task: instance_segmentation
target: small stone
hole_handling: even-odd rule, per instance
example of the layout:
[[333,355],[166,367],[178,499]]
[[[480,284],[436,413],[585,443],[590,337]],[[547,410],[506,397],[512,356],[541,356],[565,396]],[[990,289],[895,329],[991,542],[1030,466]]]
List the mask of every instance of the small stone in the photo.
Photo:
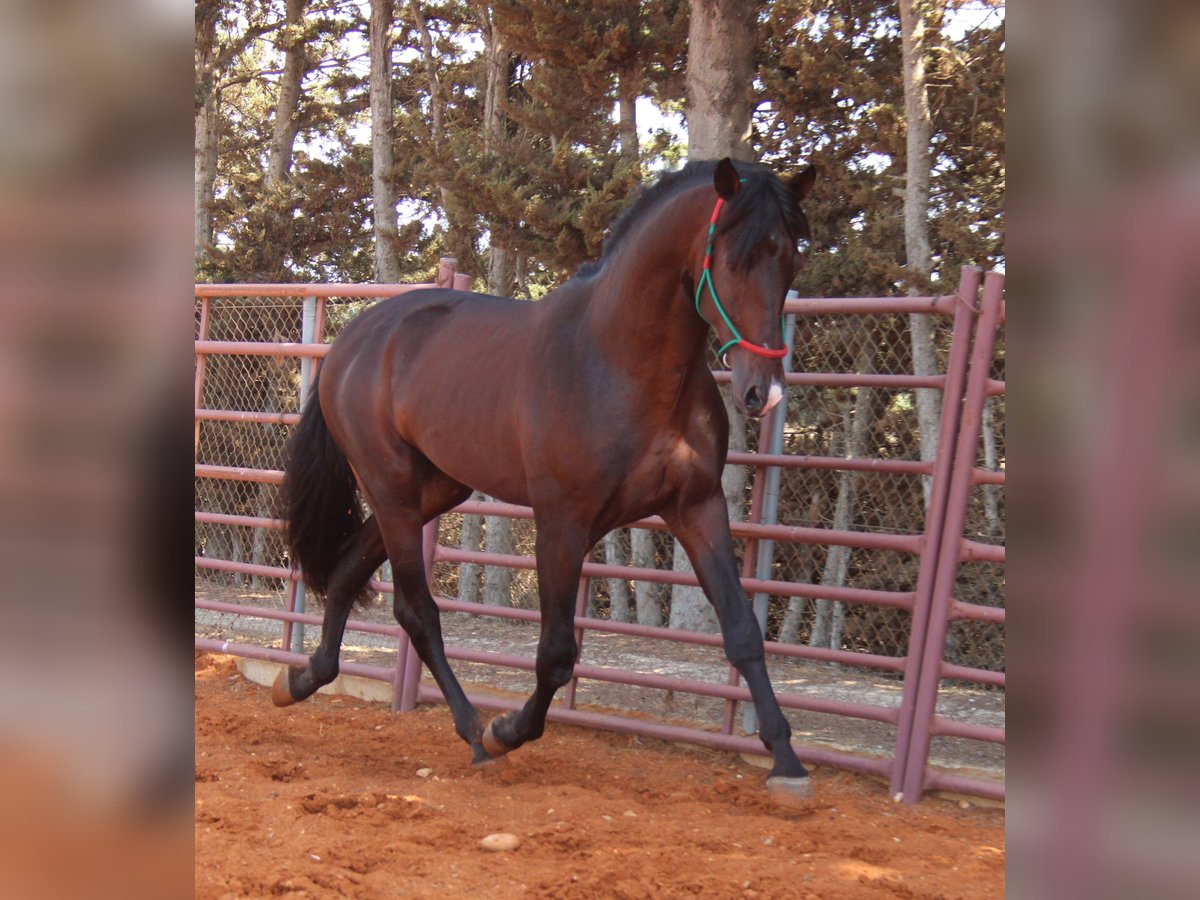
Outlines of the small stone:
[[432,774],[432,768],[425,767],[417,770],[415,774],[421,778],[429,778]]
[[520,844],[520,839],[517,835],[509,833],[495,833],[485,836],[480,842],[480,847],[485,850],[496,852],[510,851],[518,848]]

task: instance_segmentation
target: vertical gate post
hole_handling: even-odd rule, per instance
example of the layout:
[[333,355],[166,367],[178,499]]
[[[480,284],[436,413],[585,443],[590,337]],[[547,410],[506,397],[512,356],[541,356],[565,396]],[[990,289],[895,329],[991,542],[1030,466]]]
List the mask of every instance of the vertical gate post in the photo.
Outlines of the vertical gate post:
[[[318,341],[317,331],[318,305],[316,296],[307,296],[303,298],[301,332],[301,344],[311,344]],[[311,391],[314,374],[314,357],[302,356],[300,363],[300,407],[302,412],[308,401]],[[285,641],[289,644],[292,652],[302,654],[304,649],[304,623],[285,623],[292,626],[290,630],[285,626]],[[294,598],[290,605],[292,612],[303,613],[306,608],[306,590],[303,581],[293,575],[295,585]]]
[[[590,591],[591,578],[587,576],[582,576],[577,591],[574,614],[577,619],[582,618],[586,615],[588,598]],[[576,696],[578,677],[573,673],[567,685],[563,701],[568,709],[574,709],[576,704]],[[577,647],[575,663],[577,664],[582,655],[585,629],[577,625],[574,630]]]
[[[770,525],[777,525],[780,483],[782,470],[777,466],[770,466],[758,470],[756,479],[763,479],[762,504],[758,523]],[[761,453],[766,437],[766,453],[773,455],[782,455],[787,415],[787,388],[785,383],[784,396],[765,422],[759,445]],[[773,539],[765,538],[755,542],[754,577],[759,580],[769,580],[774,559],[775,543]],[[791,371],[796,321],[795,314],[789,314],[785,321],[783,340],[789,352],[782,362],[785,375]],[[757,591],[752,598],[754,613],[765,639],[770,595]],[[753,704],[744,704],[742,730],[751,735],[757,731],[757,713]],[[787,299],[798,298],[797,291],[788,291]],[[748,558],[752,549],[747,544],[746,554]]]
[[937,555],[937,565],[921,658],[910,740],[904,766],[903,801],[915,804],[922,796],[925,770],[931,741],[931,724],[935,712],[953,589],[960,559],[961,544],[979,439],[983,406],[995,343],[1004,279],[999,273],[989,272],[986,276],[960,422],[953,450],[951,477],[947,494],[945,515]]
[[[196,410],[200,410],[202,404],[207,354],[196,353],[194,397],[194,406]],[[203,341],[208,340],[211,305],[211,298],[205,296],[200,298],[201,306],[197,340]],[[201,421],[199,417],[195,418],[194,461],[198,461],[198,454],[201,426]]]
[[930,505],[927,514],[910,627],[909,647],[905,662],[902,699],[898,720],[890,792],[894,796],[904,792],[905,771],[914,725],[914,712],[923,672],[921,662],[930,619],[931,603],[936,574],[954,451],[967,374],[976,301],[982,274],[978,267],[965,266],[961,270],[954,318],[950,351],[943,389],[941,420],[939,424],[938,449],[931,478]]

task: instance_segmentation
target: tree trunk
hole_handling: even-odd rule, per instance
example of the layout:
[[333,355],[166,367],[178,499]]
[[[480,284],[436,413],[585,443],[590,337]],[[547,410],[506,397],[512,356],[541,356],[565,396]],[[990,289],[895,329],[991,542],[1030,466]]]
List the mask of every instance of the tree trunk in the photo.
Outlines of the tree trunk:
[[[634,586],[635,600],[638,624],[658,627],[663,624],[663,612],[660,598],[661,592],[658,583],[646,581],[635,581]],[[652,569],[656,564],[656,556],[653,533],[644,529],[630,529],[631,563],[634,567]]]
[[[671,598],[670,627],[716,634],[720,629],[714,608],[699,587],[677,585],[672,588]],[[741,521],[744,517],[745,490],[747,481],[747,469],[742,466],[726,466],[722,476],[722,486],[730,521]],[[733,406],[727,390],[722,389],[721,393],[730,421],[730,452],[744,452],[747,448],[745,419]],[[679,573],[692,573],[693,568],[682,546],[676,541],[674,547],[672,570]]]
[[[513,576],[513,569],[503,566],[489,565],[484,568],[483,602],[487,605],[498,606],[512,605],[511,588]],[[486,552],[507,555],[512,553],[511,524],[509,519],[499,516],[486,516],[484,522],[484,539]]]
[[[867,441],[874,418],[875,392],[872,388],[858,387],[852,410],[848,401],[843,410],[844,454],[849,457],[861,457],[866,455]],[[810,646],[840,650],[845,612],[845,602],[818,599],[813,627],[809,642]],[[840,474],[838,494],[832,526],[834,530],[850,530],[855,519],[857,487],[860,477],[858,472],[844,471]],[[829,548],[821,580],[821,586],[845,587],[852,548],[840,544]],[[856,358],[856,371],[867,373],[873,371],[873,344],[865,334]]]
[[484,26],[483,36],[484,42],[485,85],[484,112],[484,156],[494,154],[504,135],[505,110],[511,75],[511,56],[499,31],[493,24],[489,13],[485,12],[483,16]]
[[[984,452],[984,467],[989,471],[998,471],[998,456],[993,415],[995,397],[986,397],[984,404],[981,427]],[[999,485],[987,484],[982,486],[983,490],[984,509],[988,530],[988,535],[994,537],[1000,533],[1001,523],[999,511]]]
[[[777,640],[781,643],[796,643],[807,606],[806,597],[790,597]],[[800,574],[794,579],[797,583],[812,583],[814,564],[811,547],[803,544],[800,549],[803,555]],[[810,504],[807,517],[800,522],[801,526],[812,527],[817,523],[818,496],[814,495]]]
[[[688,43],[687,93],[688,155],[690,160],[713,159],[728,156],[742,160],[752,160],[754,153],[749,138],[749,126],[753,110],[754,51],[757,37],[756,22],[761,3],[742,0],[696,0],[692,3]],[[719,630],[716,614],[699,588],[675,586],[671,593],[670,627],[714,633]],[[731,519],[741,519],[746,476],[743,467],[727,467],[721,481]],[[746,449],[745,420],[733,404],[725,387],[721,391],[730,422],[730,450]],[[691,564],[677,541],[673,553],[673,572],[692,572]]]
[[307,0],[286,0],[285,27],[281,33],[281,43],[285,49],[284,65],[280,79],[264,182],[268,194],[283,184],[291,165],[294,142],[299,129],[298,115],[302,81],[305,70],[305,38],[303,32],[304,14]]
[[620,144],[620,154],[623,159],[636,166],[640,159],[639,141],[637,127],[636,102],[639,91],[639,80],[636,76],[636,70],[631,67],[619,73],[617,86],[619,111],[618,132]]
[[210,5],[197,6],[196,39],[196,75],[197,93],[195,109],[195,262],[197,267],[212,248],[212,206],[218,162],[218,141],[219,89],[214,69],[217,56],[216,17],[217,7]]
[[[426,19],[417,0],[409,0],[409,8],[420,38],[423,62],[430,91],[430,117],[432,142],[438,168],[448,163],[445,157],[447,150],[443,125],[445,104],[444,91],[433,53],[433,43]],[[447,221],[447,232],[446,243],[451,252],[462,260],[467,258],[460,243],[463,231],[458,224],[458,216],[449,190],[443,181],[439,178],[438,188],[442,204],[442,209]]]
[[487,282],[487,292],[497,296],[507,297],[512,296],[514,279],[516,268],[516,261],[512,252],[496,240],[496,236],[493,232],[489,256],[489,268]]
[[212,219],[212,207],[218,163],[218,132],[219,96],[216,86],[210,86],[201,104],[197,106],[195,117],[195,262],[197,266],[211,252],[213,236]]
[[[623,578],[609,578],[607,580],[610,603],[610,617],[613,621],[622,622],[631,622],[631,609],[629,585]],[[618,532],[609,532],[603,539],[605,561],[607,565],[621,566],[626,565]]]
[[430,101],[431,135],[436,148],[441,149],[444,141],[443,112],[445,103],[441,80],[437,72],[436,64],[433,54],[433,44],[425,16],[416,0],[409,0],[409,8],[421,42],[423,63],[429,83]]
[[[480,601],[480,584],[479,580],[481,568],[477,563],[464,562],[460,564],[458,576],[458,599],[463,602],[476,603]],[[460,547],[463,551],[478,552],[481,548],[483,525],[483,518],[478,515],[464,514],[462,518]],[[479,501],[486,497],[479,492],[474,492],[469,499]]]
[[[904,221],[906,260],[910,295],[919,295],[928,291],[931,260],[928,225],[931,123],[925,77],[926,0],[899,0],[899,12],[901,25],[902,65],[906,129],[906,183],[904,201]],[[919,388],[915,392],[921,459],[927,462],[935,459],[938,449],[938,431],[941,414],[941,394],[937,389]],[[934,321],[930,315],[915,313],[909,315],[914,375],[937,375],[937,364]],[[926,510],[930,502],[931,478],[922,477]]]
[[372,193],[374,220],[375,262],[375,279],[382,283],[397,283],[400,279],[396,206],[397,200],[392,173],[395,165],[392,93],[392,46],[391,33],[394,22],[393,0],[370,0],[369,41],[370,67],[369,97],[372,144]]
[[757,41],[757,15],[763,4],[754,0],[693,0],[688,34],[687,99],[688,159],[717,159],[725,156],[748,161],[755,157],[750,138],[750,127],[753,110],[754,53]]

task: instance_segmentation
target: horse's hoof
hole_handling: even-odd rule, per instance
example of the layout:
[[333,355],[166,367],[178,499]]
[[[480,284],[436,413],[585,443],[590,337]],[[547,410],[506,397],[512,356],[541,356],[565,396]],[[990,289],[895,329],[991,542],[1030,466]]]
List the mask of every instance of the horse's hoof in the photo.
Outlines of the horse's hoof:
[[780,806],[790,808],[806,808],[813,799],[814,794],[810,777],[795,777],[773,776],[766,780],[767,791],[773,801]]
[[481,755],[472,760],[471,766],[477,772],[485,776],[490,776],[498,773],[508,766],[509,762],[506,756],[499,756]]
[[289,706],[297,702],[290,692],[289,675],[289,669],[286,667],[280,670],[273,684],[271,692],[271,699],[274,705],[278,707],[284,707]]
[[505,745],[498,740],[493,733],[493,725],[502,717],[497,717],[490,721],[483,733],[481,740],[483,746],[494,759],[499,759],[509,752],[512,748]]

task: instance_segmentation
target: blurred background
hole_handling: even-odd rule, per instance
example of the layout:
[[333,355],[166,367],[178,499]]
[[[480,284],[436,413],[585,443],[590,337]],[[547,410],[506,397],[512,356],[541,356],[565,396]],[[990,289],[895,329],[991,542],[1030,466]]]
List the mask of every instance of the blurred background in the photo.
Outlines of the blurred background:
[[[188,284],[194,280],[192,140],[194,7],[179,0],[1,1],[0,18],[0,791],[0,884],[7,896],[172,896],[191,892],[191,720],[184,573],[189,539],[185,320]],[[1196,602],[1200,527],[1200,121],[1200,11],[1193,2],[1045,0],[1009,8],[1012,162],[1008,261],[1012,397],[1008,426],[1018,461],[1011,489],[1010,666],[1009,892],[1015,897],[1192,897],[1200,864],[1200,781],[1193,768],[1200,755],[1200,605]]]
[[9,897],[188,896],[191,892],[192,720],[186,584],[189,476],[186,446],[189,361],[185,310],[190,272],[191,4],[180,0],[106,0],[54,3],[6,0],[0,4],[0,797],[0,892]]
[[1015,560],[1010,569],[1009,891],[1020,897],[1164,897],[1193,895],[1200,868],[1200,782],[1193,763],[1200,758],[1200,655],[1196,651],[1200,613],[1195,585],[1200,563],[1200,283],[1200,128],[1195,101],[1200,85],[1200,8],[1185,2],[1105,3],[1059,0],[1018,5],[1009,21],[1013,151],[1009,285],[1011,376],[1010,440],[1019,447],[1009,506]]

